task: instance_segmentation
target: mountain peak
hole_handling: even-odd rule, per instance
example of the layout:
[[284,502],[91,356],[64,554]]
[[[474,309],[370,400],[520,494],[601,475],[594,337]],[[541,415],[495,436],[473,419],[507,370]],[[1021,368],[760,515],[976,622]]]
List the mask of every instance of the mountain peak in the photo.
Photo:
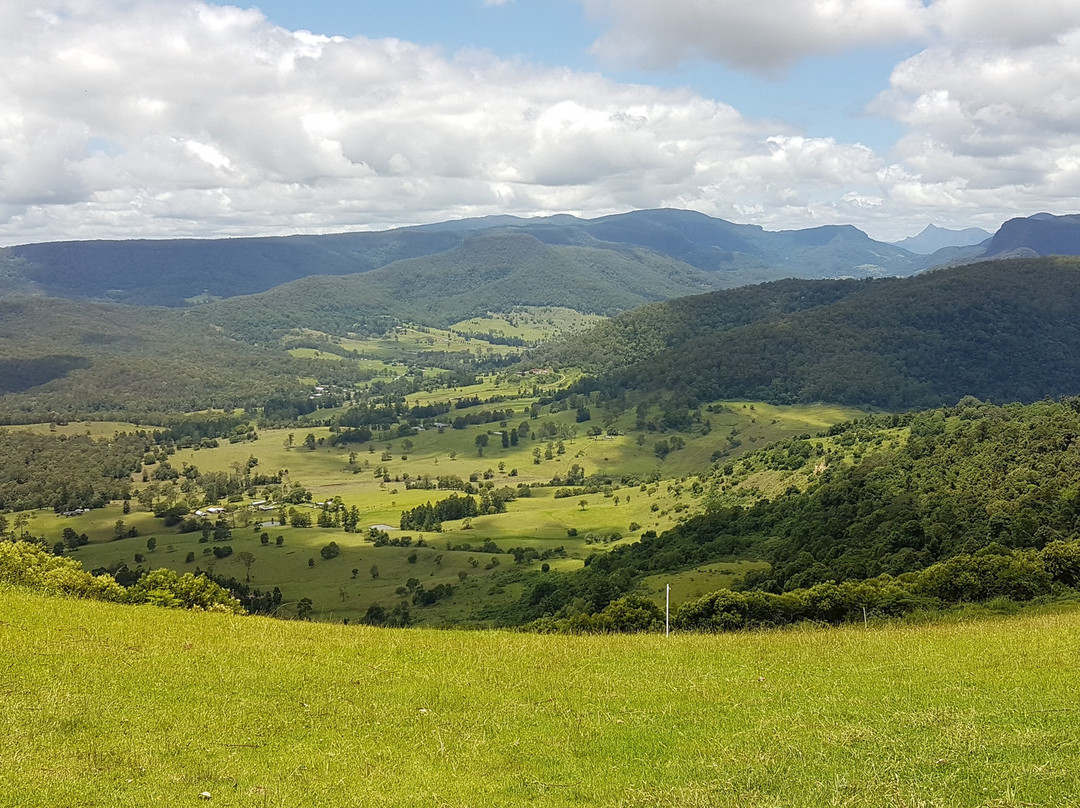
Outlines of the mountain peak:
[[931,254],[942,248],[951,247],[964,247],[976,245],[991,237],[990,233],[980,228],[968,228],[960,230],[955,230],[939,227],[930,223],[916,236],[906,238],[893,244],[917,254]]

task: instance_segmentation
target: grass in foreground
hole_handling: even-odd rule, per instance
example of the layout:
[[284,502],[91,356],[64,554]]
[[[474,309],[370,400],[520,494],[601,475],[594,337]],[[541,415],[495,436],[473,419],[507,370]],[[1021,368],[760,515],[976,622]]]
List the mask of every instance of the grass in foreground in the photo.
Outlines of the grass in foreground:
[[0,749],[0,805],[163,806],[196,804],[205,790],[215,805],[262,806],[420,805],[681,806],[1002,806],[1078,804],[1080,612],[915,627],[857,628],[714,636],[553,637],[491,632],[399,631],[273,621],[53,599],[0,589],[0,658],[3,662]]

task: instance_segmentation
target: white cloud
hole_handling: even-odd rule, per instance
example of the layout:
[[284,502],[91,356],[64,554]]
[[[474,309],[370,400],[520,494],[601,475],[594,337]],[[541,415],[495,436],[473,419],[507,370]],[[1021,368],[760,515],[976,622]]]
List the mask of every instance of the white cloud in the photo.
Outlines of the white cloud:
[[719,61],[741,70],[775,75],[807,57],[837,54],[847,50],[902,42],[979,41],[1003,43],[1015,47],[1049,43],[1080,25],[1080,3],[1070,0],[982,0],[759,0],[750,3],[733,0],[692,0],[675,4],[667,0],[581,0],[587,14],[611,27],[593,46],[598,54],[616,62],[649,67],[674,67],[687,60]]
[[327,38],[275,28],[255,12],[187,3],[130,0],[103,14],[99,4],[52,1],[40,15],[25,1],[18,27],[0,35],[10,65],[0,79],[0,239],[14,241],[80,237],[271,232],[388,225],[505,211],[527,214],[566,211],[594,214],[697,198],[727,184],[723,178],[744,156],[772,152],[766,140],[774,131],[757,128],[728,106],[682,91],[620,85],[593,74],[532,67],[473,52],[447,58],[436,51],[396,40]]
[[[977,31],[980,40],[961,46],[940,42],[899,66],[874,109],[902,122],[908,131],[893,155],[745,117],[729,106],[688,91],[622,84],[591,74],[524,64],[473,51],[450,56],[400,40],[330,38],[276,28],[259,13],[187,0],[8,0],[0,6],[0,44],[6,63],[0,78],[0,243],[79,238],[312,232],[398,225],[493,213],[598,215],[635,208],[676,206],[775,228],[852,222],[883,238],[917,233],[930,219],[944,226],[997,225],[1007,214],[1066,210],[1080,194],[1080,153],[1070,141],[1080,125],[1080,41],[1076,32],[1052,29],[1068,6],[1034,0],[1024,45],[1011,44],[969,13],[974,0],[939,0],[921,16],[922,3],[863,1],[667,4],[672,30],[657,32],[654,53],[678,59],[677,32],[689,46],[708,54],[681,8],[720,15],[738,57],[764,69],[804,54],[875,41],[894,31]],[[604,8],[652,13],[660,4],[607,1]],[[781,19],[781,31],[767,42],[768,23]],[[754,40],[766,48],[769,58],[751,53]]]
[[921,0],[758,0],[749,3],[736,0],[695,0],[676,4],[666,0],[582,0],[588,14],[611,25],[611,30],[594,45],[596,53],[620,63],[631,63],[654,67],[673,67],[686,60],[703,59],[724,62],[736,68],[763,73],[776,73],[809,56],[834,54],[855,47],[869,46],[926,36],[931,21]]

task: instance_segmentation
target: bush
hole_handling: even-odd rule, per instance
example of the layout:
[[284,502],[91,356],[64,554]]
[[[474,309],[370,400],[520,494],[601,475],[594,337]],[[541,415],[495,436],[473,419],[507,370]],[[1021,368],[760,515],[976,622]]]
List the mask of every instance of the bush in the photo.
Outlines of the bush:
[[124,599],[130,603],[149,603],[170,608],[179,608],[245,614],[243,607],[228,591],[204,576],[187,573],[179,575],[173,570],[157,569],[144,576],[128,590]]
[[0,582],[27,587],[52,595],[74,596],[109,601],[121,601],[124,596],[124,589],[110,575],[94,576],[83,569],[81,563],[52,555],[39,545],[28,542],[0,542]]

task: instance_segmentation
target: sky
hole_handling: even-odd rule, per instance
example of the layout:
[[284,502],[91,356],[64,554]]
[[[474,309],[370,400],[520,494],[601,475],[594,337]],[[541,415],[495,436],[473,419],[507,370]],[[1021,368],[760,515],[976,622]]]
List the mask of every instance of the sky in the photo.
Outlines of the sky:
[[645,208],[676,207],[774,230],[849,223],[886,242],[916,234],[926,226],[995,228],[1016,215],[1080,213],[1080,2],[1073,0],[317,0],[227,4],[196,0],[2,0],[0,18],[0,246],[69,239],[257,236],[378,229],[492,214],[598,216]]

